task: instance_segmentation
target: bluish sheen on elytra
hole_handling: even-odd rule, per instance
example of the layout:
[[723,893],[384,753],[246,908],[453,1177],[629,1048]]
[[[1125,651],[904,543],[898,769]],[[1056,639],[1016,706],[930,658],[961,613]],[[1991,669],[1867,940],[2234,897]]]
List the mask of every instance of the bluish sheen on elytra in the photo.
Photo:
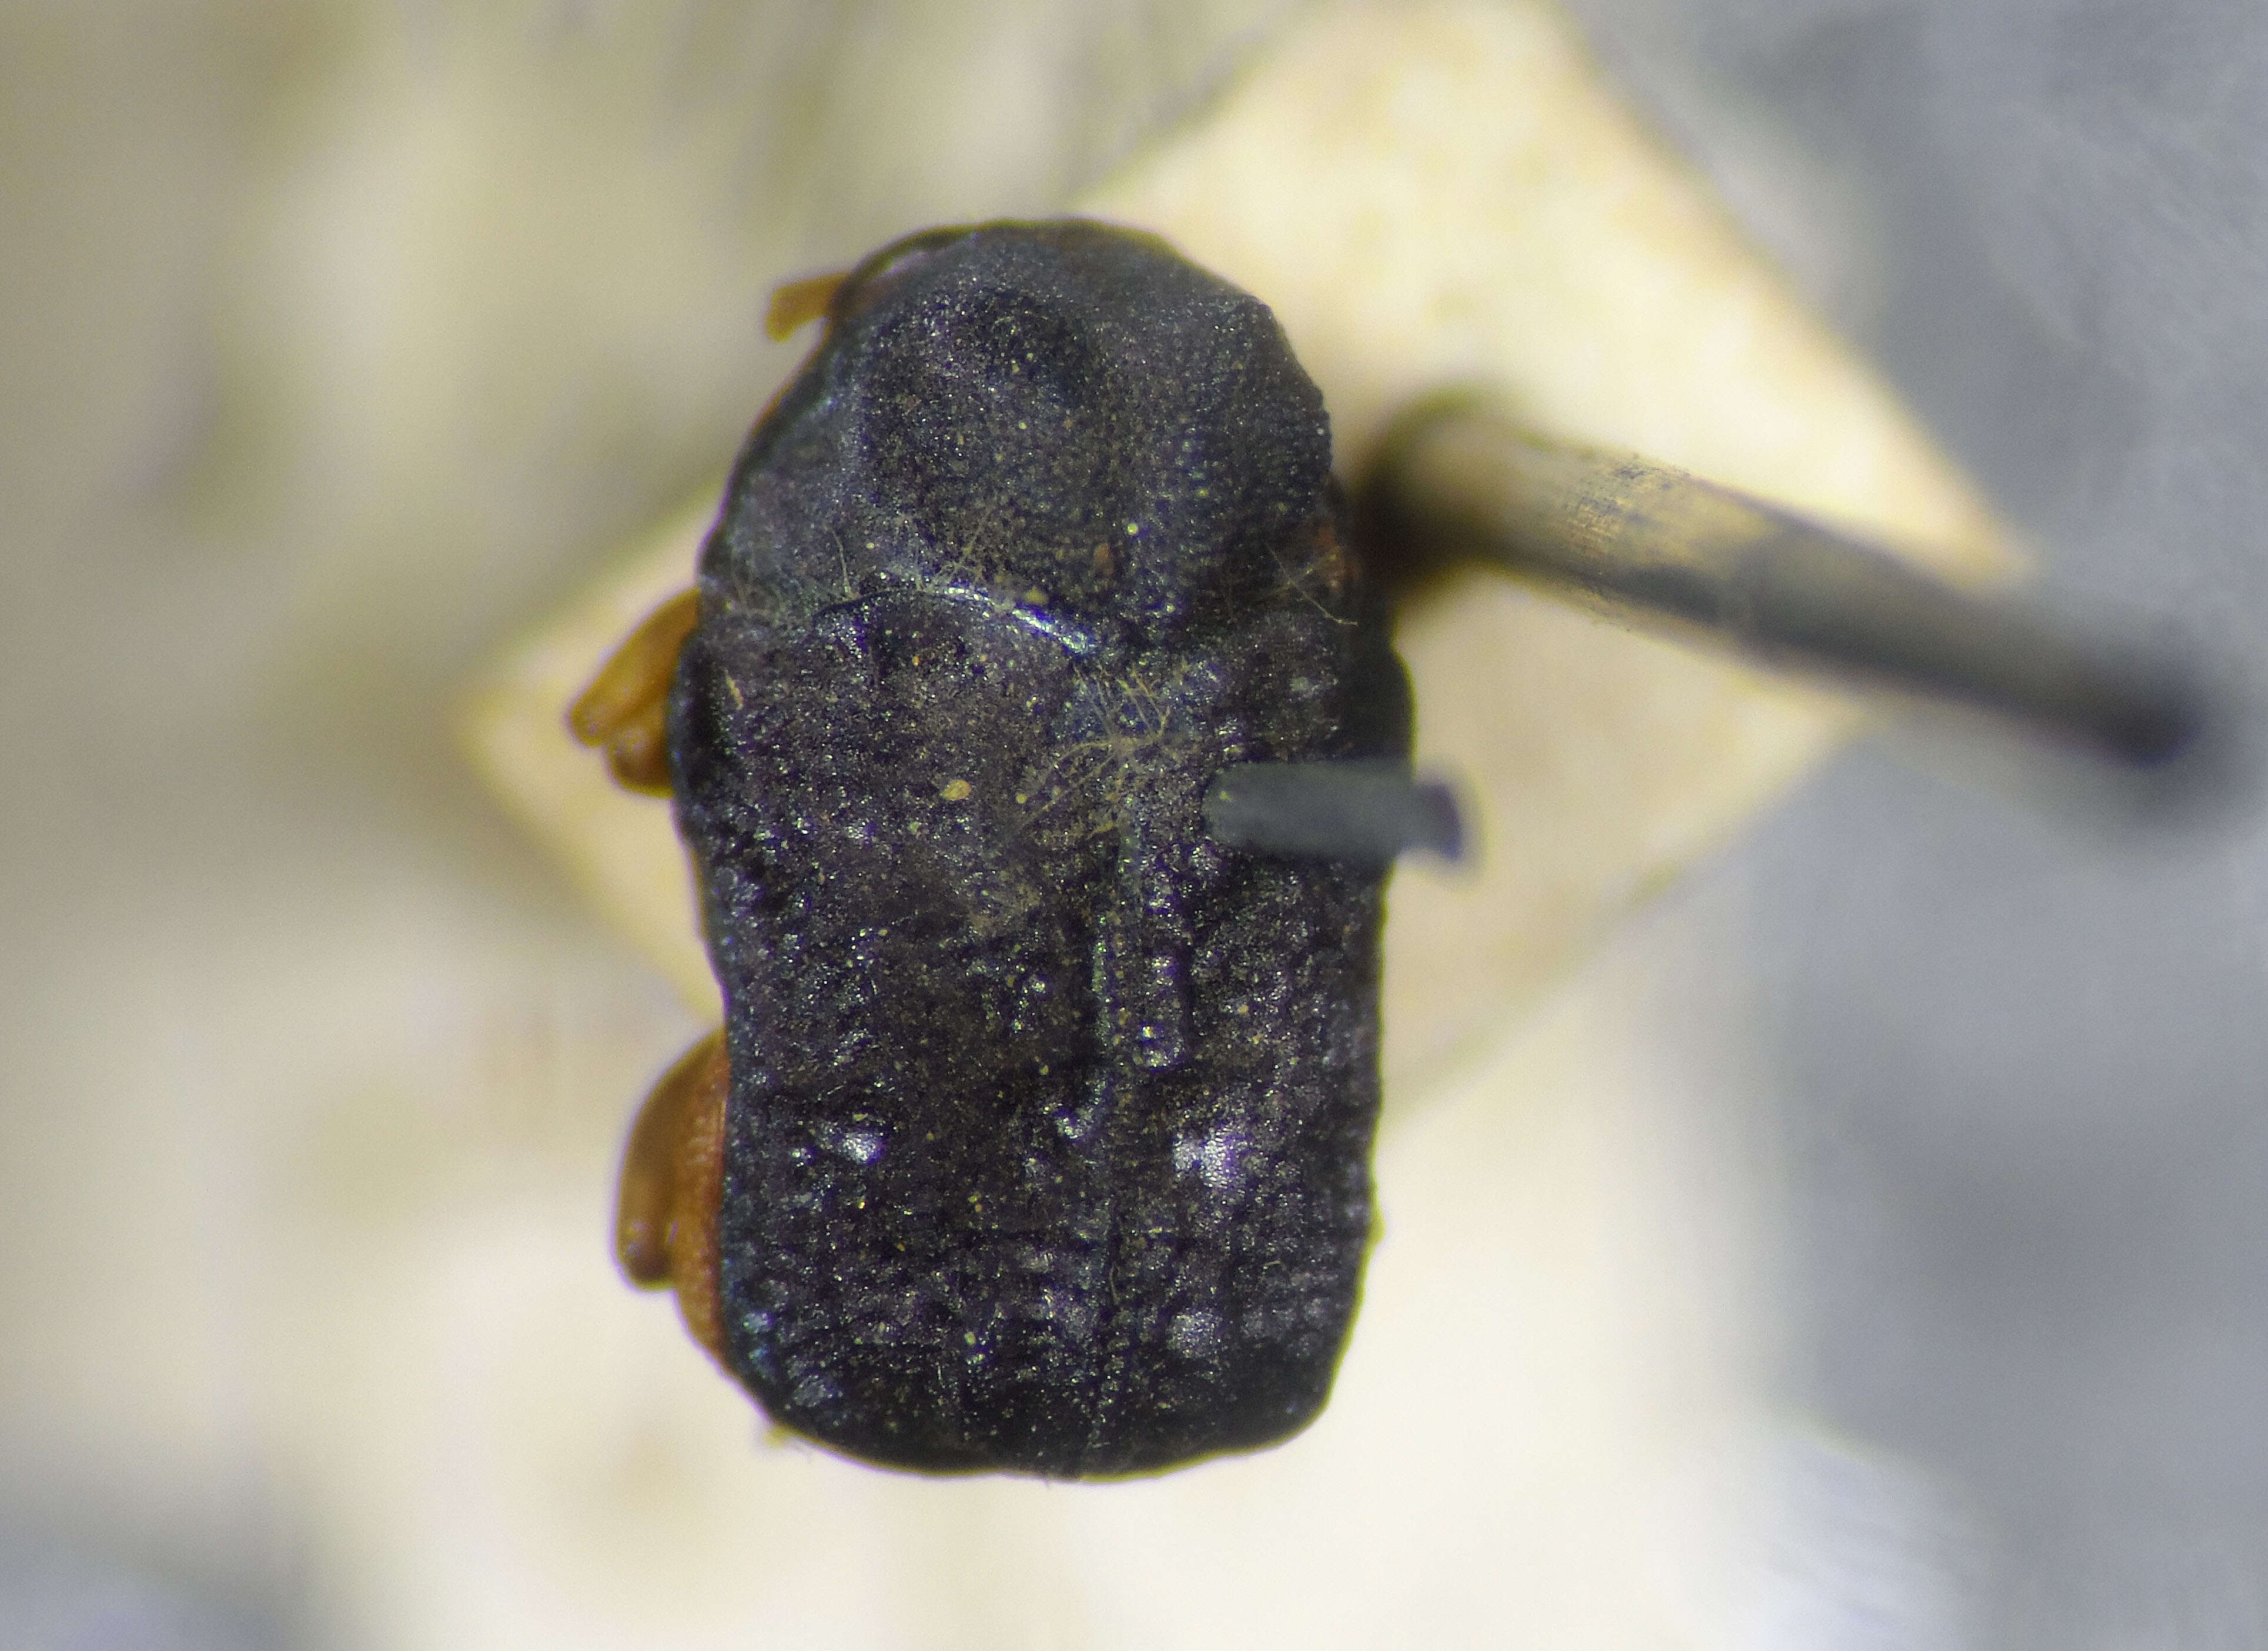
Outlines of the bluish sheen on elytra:
[[1266,307],[1141,235],[1070,221],[931,232],[877,254],[842,290],[827,336],[742,452],[700,567],[700,623],[683,649],[668,711],[677,808],[701,876],[710,947],[725,994],[731,1080],[719,1228],[721,1331],[726,1361],[775,1419],[851,1455],[895,1465],[1078,1476],[1133,1471],[1280,1439],[1322,1407],[1351,1319],[1369,1229],[1382,868],[1233,851],[1205,837],[1200,800],[1226,763],[1405,754],[1409,700],[1377,604],[1344,545],[1324,409]]

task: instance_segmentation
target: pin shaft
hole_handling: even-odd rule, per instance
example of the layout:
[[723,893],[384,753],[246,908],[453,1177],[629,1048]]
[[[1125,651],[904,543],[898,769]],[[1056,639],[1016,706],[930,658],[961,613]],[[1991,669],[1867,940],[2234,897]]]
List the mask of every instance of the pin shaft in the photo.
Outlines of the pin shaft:
[[1481,559],[1604,613],[1699,632],[1768,667],[1832,676],[1980,709],[2139,767],[2165,763],[2195,741],[2203,719],[2202,698],[2184,674],[2164,662],[2100,643],[2020,602],[1959,590],[1871,546],[1750,497],[1646,459],[1546,441],[1476,403],[1425,409],[1404,421],[1375,477],[1371,505],[1388,545],[1425,563]]

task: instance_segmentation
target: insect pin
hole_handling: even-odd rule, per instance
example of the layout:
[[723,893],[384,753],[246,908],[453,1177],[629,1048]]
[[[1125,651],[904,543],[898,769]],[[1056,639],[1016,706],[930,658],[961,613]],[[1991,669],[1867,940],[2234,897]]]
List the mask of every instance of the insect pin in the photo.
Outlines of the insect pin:
[[1371,1230],[1382,888],[1393,855],[1415,844],[1454,852],[1457,822],[1446,792],[1410,778],[1410,698],[1379,594],[1349,547],[1323,404],[1265,306],[1144,234],[1071,219],[933,231],[886,247],[845,276],[782,289],[774,330],[822,318],[824,335],[745,443],[688,591],[627,641],[573,710],[573,726],[632,787],[670,793],[695,869],[725,1021],[661,1080],[636,1120],[621,1180],[617,1250],[635,1281],[674,1287],[690,1330],[776,1421],[844,1454],[896,1467],[1083,1478],[1139,1472],[1283,1440],[1321,1410],[1350,1330]]

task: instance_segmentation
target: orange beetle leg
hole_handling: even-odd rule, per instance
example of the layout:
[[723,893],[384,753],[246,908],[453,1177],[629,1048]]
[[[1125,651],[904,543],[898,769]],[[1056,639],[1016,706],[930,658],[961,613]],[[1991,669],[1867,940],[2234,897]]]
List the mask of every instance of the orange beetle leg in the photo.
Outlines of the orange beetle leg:
[[717,1219],[722,1188],[725,1107],[730,1078],[722,1028],[696,1043],[657,1082],[633,1124],[619,1183],[615,1243],[618,1262],[631,1282],[644,1287],[673,1286],[689,1332],[714,1356],[718,1354]]
[[628,789],[666,796],[670,785],[664,726],[667,695],[681,645],[697,621],[697,591],[688,589],[657,608],[615,651],[568,712],[569,729],[581,744],[603,748],[616,779]]
[[768,337],[782,342],[807,322],[828,318],[835,295],[850,273],[845,271],[788,282],[773,289],[763,325]]
[[666,700],[659,697],[642,708],[637,715],[617,727],[606,743],[605,753],[610,773],[622,788],[645,795],[669,796],[673,789],[666,730]]

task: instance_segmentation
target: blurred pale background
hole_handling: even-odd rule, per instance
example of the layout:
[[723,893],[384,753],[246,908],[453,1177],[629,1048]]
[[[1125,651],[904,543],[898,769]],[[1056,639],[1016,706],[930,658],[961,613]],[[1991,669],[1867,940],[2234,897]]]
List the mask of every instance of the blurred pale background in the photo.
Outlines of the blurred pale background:
[[[1388,1643],[2257,1647],[2268,1631],[2268,844],[2244,826],[2132,844],[1936,778],[1933,747],[1864,748],[1622,935],[1528,1037],[1531,1065],[1613,1050],[1645,1104],[1506,1113],[1448,1095],[1387,1145],[1389,1232],[1338,1404],[1272,1472],[1309,1475],[1310,1521],[1254,1515],[1233,1547],[1192,1544],[1175,1499],[1246,1495],[1234,1466],[1152,1486],[1019,1495],[895,1482],[774,1447],[605,1262],[604,1191],[628,1100],[696,1028],[484,800],[449,742],[451,702],[482,658],[724,461],[786,355],[757,331],[765,288],[920,223],[1055,205],[1223,77],[1284,5],[219,4],[169,7],[0,4],[0,677],[8,687],[0,933],[0,1646]],[[1836,324],[1868,348],[2071,590],[2183,622],[2231,656],[2260,633],[2268,308],[2268,16],[2235,0],[1587,0],[1575,9],[1607,64]],[[1650,1298],[1670,1255],[1707,1286],[1671,1345],[1737,1392],[1634,1477],[1578,1424],[1546,1439],[1487,1426],[1489,1368],[1560,1367],[1529,1339]],[[1527,1165],[1615,1154],[1667,1214],[1651,1245],[1586,1244]],[[1646,1493],[1601,1515],[1584,1490],[1638,1478]]]

